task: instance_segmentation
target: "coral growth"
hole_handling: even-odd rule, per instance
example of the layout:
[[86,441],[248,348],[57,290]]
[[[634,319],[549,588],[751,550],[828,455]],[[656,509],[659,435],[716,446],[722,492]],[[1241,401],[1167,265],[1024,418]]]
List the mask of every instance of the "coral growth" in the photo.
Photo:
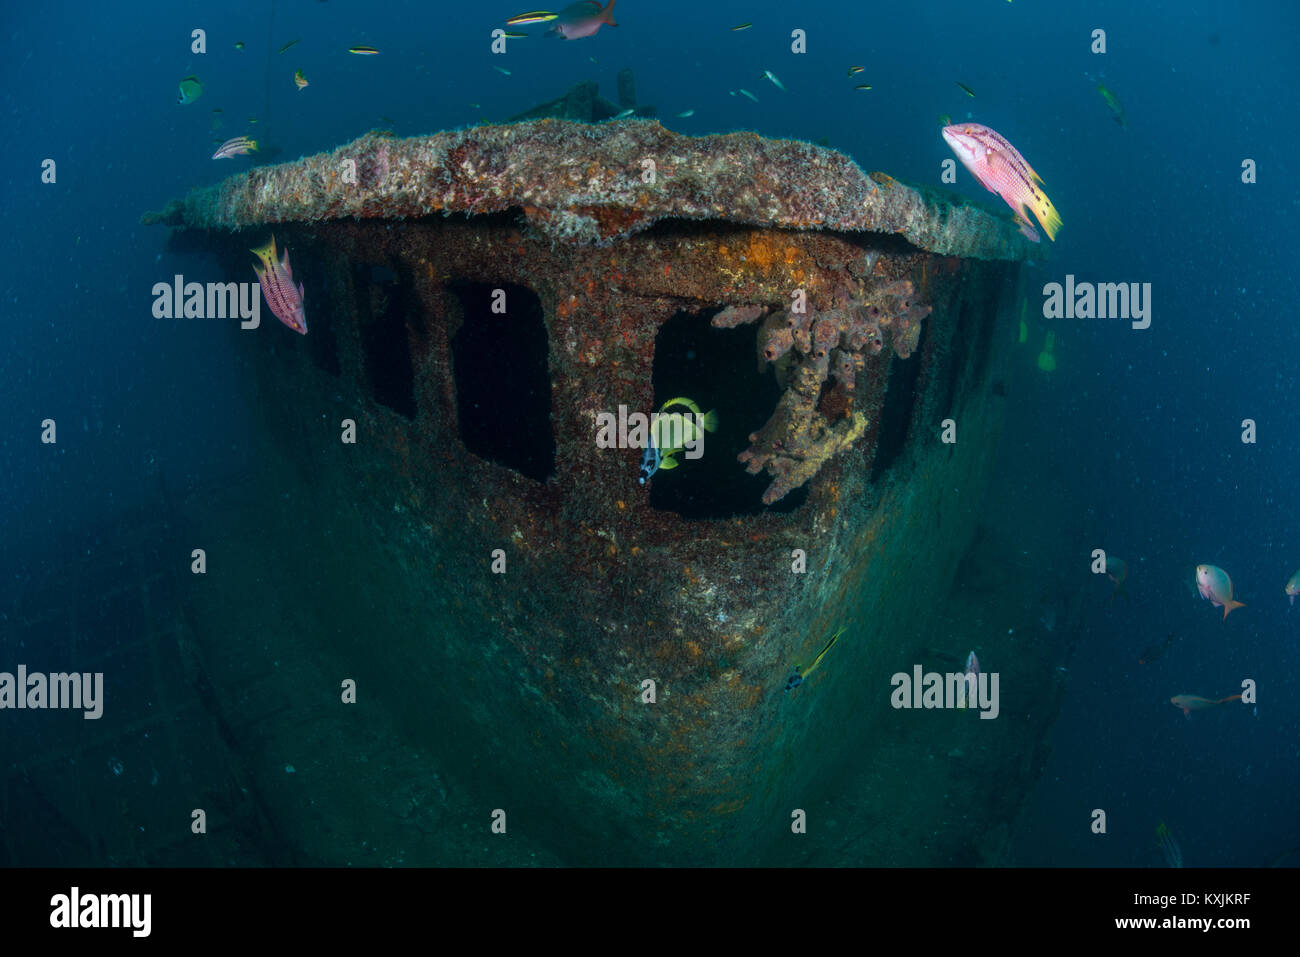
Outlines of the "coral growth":
[[745,132],[689,138],[648,120],[593,125],[565,120],[543,119],[442,132],[429,136],[400,139],[373,133],[331,151],[277,166],[260,166],[189,194],[141,221],[206,228],[361,218],[397,219],[438,214],[482,214],[521,209],[535,231],[550,241],[605,246],[665,219],[714,220],[771,227],[883,232],[901,235],[916,247],[941,254],[990,259],[1021,259],[1030,247],[1012,224],[935,192],[892,181],[885,185],[868,177],[845,154],[803,142],[767,139]]
[[752,445],[738,456],[752,475],[766,468],[773,480],[762,497],[770,505],[815,476],[825,461],[849,447],[866,432],[868,421],[863,413],[853,411],[853,398],[866,355],[877,355],[883,350],[883,329],[889,329],[894,354],[906,360],[917,347],[922,321],[932,309],[917,300],[911,280],[875,281],[843,273],[839,282],[816,305],[803,311],[773,310],[757,304],[731,305],[713,318],[714,327],[729,328],[763,319],[757,338],[759,368],[772,364],[785,389],[772,416],[761,430],[748,436]]

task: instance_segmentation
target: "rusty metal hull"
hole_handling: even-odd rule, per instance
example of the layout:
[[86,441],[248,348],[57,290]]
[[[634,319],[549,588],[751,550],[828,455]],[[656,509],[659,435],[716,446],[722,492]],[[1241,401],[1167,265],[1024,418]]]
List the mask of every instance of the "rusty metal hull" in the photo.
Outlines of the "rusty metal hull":
[[[279,240],[318,272],[310,337],[279,340],[259,358],[266,426],[303,466],[317,499],[309,514],[361,513],[374,538],[355,562],[385,566],[392,593],[406,596],[396,618],[376,608],[372,632],[328,636],[336,652],[355,662],[383,649],[365,673],[423,747],[475,772],[480,785],[579,862],[711,862],[764,860],[813,781],[825,780],[842,761],[862,759],[893,719],[887,696],[898,643],[927,630],[931,607],[969,543],[1000,420],[1000,403],[988,397],[1008,330],[1016,266],[941,257],[885,243],[874,268],[912,279],[934,308],[917,354],[904,361],[882,352],[863,370],[854,404],[871,425],[860,444],[827,462],[810,483],[806,502],[792,511],[698,520],[653,507],[637,476],[638,451],[596,448],[594,414],[623,405],[650,410],[656,334],[675,313],[714,310],[732,301],[765,301],[798,284],[809,287],[871,251],[860,237],[754,229],[659,231],[597,253],[530,240],[516,226],[432,221],[401,224],[337,223],[280,231]],[[459,434],[452,342],[464,317],[454,282],[534,290],[545,318],[556,471],[543,483],[473,454]],[[399,288],[413,404],[396,411],[373,347]],[[784,687],[793,662],[809,662],[836,628],[850,627],[816,682],[790,695]],[[945,417],[959,423],[961,442],[945,446],[938,434]],[[244,243],[211,241],[235,266]],[[342,422],[358,422],[357,446],[339,443]],[[377,267],[395,278],[377,294],[368,279]]]
[[[887,759],[900,717],[889,705],[890,677],[934,625],[933,610],[973,537],[1004,410],[992,385],[1004,374],[1023,247],[1009,224],[859,170],[838,153],[739,134],[690,140],[648,123],[624,130],[545,122],[397,141],[375,136],[290,166],[253,171],[147,218],[189,228],[177,241],[215,253],[228,276],[246,270],[251,234],[224,231],[269,222],[307,289],[308,337],[267,329],[273,348],[256,348],[265,431],[301,470],[295,498],[316,548],[331,520],[357,530],[346,541],[366,626],[323,630],[320,639],[394,715],[415,747],[428,750],[541,845],[571,863],[765,863],[799,858],[787,843],[792,812],[825,797],[844,766]],[[638,482],[639,449],[600,447],[600,414],[654,409],[681,380],[703,403],[762,386],[773,403],[746,438],[714,439],[706,454],[735,472],[767,472],[756,489],[700,512],[666,492],[698,465]],[[520,442],[547,450],[528,466],[485,452],[472,435],[484,405],[464,399],[525,336],[542,362],[539,384],[519,400]],[[692,343],[739,335],[763,372],[741,385],[701,367],[684,380],[665,371],[670,331],[692,321]],[[648,200],[625,183],[648,151],[670,183]],[[825,321],[783,331],[781,308],[802,294]],[[794,665],[812,661],[836,631],[842,638],[804,686],[785,690]],[[350,191],[330,170],[360,155],[361,182]],[[764,363],[764,336],[786,354]],[[944,420],[956,425],[958,442],[941,441]],[[539,180],[536,172],[560,164],[569,173]],[[466,329],[474,330],[473,366],[465,351]],[[356,443],[339,440],[353,421]]]

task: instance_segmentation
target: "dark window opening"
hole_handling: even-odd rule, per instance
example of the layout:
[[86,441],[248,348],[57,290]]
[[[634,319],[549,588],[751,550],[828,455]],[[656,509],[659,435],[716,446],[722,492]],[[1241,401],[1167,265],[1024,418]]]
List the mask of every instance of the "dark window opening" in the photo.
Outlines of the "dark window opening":
[[359,331],[366,375],[375,400],[409,419],[415,418],[414,373],[411,356],[408,326],[418,327],[421,322],[419,301],[410,284],[401,282],[399,276],[388,267],[363,267],[357,271],[355,284],[359,313],[363,318]]
[[748,435],[761,429],[772,415],[782,391],[771,370],[757,371],[757,327],[752,324],[730,329],[716,329],[709,325],[718,308],[698,313],[679,312],[661,326],[656,338],[652,379],[655,408],[631,410],[648,414],[659,410],[668,399],[684,397],[693,400],[703,412],[717,411],[718,431],[705,433],[701,458],[687,459],[684,453],[677,455],[678,468],[658,471],[649,481],[651,507],[694,519],[717,519],[768,511],[791,512],[804,503],[809,491],[805,484],[769,507],[762,504],[762,495],[773,479],[765,471],[750,476],[736,457],[750,445]]
[[[308,332],[305,338],[305,346],[312,361],[319,369],[333,376],[341,375],[341,369],[335,332],[335,311],[340,306],[329,293],[331,286],[324,264],[327,260],[314,256],[305,256],[300,259],[296,255],[292,264],[304,287],[305,293],[304,301]],[[299,263],[303,263],[302,272],[298,273]]]
[[[467,449],[478,456],[513,469],[541,483],[555,473],[556,448],[551,422],[551,390],[548,361],[548,337],[541,303],[537,295],[525,287],[511,284],[496,285],[461,281],[448,286],[462,305],[463,322],[451,341],[460,437]],[[496,289],[504,290],[505,313],[492,312]]]
[[982,388],[992,351],[992,345],[1004,299],[1011,294],[1005,287],[1003,293],[996,297],[991,297],[984,303],[984,307],[977,320],[979,327],[970,381],[972,390]]
[[949,345],[947,360],[949,364],[944,399],[939,411],[942,416],[951,416],[956,414],[955,403],[963,372],[967,367],[970,360],[968,353],[974,337],[976,320],[969,299],[963,297],[959,305],[958,316]]
[[887,382],[870,481],[875,482],[883,472],[890,468],[904,450],[918,399],[917,388],[927,338],[934,321],[933,317],[923,320],[917,346],[908,360],[893,357]]

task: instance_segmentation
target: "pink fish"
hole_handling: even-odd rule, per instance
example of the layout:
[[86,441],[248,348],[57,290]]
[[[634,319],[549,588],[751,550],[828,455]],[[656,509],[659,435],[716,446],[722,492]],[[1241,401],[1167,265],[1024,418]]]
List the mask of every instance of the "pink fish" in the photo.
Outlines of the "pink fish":
[[1014,218],[1021,232],[1030,242],[1039,243],[1041,240],[1041,236],[1034,227],[1018,215]]
[[268,307],[279,320],[291,329],[303,335],[307,333],[304,306],[304,291],[301,283],[294,285],[287,248],[284,252],[282,260],[278,261],[274,235],[266,246],[251,250],[259,259],[261,264],[254,266]]
[[945,140],[963,164],[986,189],[999,195],[1014,212],[1016,222],[1025,236],[1032,241],[1038,242],[1038,233],[1030,223],[1028,212],[1032,212],[1048,236],[1053,241],[1063,221],[1045,193],[1036,184],[1042,181],[1017,150],[1002,136],[988,127],[973,122],[945,126],[941,132]]
[[259,150],[257,141],[246,136],[240,136],[228,140],[219,147],[217,151],[213,154],[212,159],[229,158],[239,155],[245,155]]
[[1204,710],[1230,701],[1242,699],[1241,693],[1216,700],[1207,699],[1202,697],[1188,694],[1176,695],[1170,699],[1170,703],[1182,710],[1189,719],[1193,710]]
[[1202,597],[1211,601],[1214,607],[1224,607],[1224,619],[1234,609],[1244,607],[1244,603],[1234,600],[1232,583],[1226,572],[1216,566],[1201,563],[1196,569],[1198,590]]
[[969,687],[973,700],[977,695],[976,691],[980,672],[979,662],[973,649],[969,654],[966,662],[963,680],[958,683],[957,690],[957,699],[956,706],[960,708],[967,708],[967,691]]
[[604,24],[618,26],[611,18],[615,0],[611,0],[605,8],[596,0],[582,0],[572,4],[561,11],[549,32],[561,36],[566,39],[575,39],[594,35]]

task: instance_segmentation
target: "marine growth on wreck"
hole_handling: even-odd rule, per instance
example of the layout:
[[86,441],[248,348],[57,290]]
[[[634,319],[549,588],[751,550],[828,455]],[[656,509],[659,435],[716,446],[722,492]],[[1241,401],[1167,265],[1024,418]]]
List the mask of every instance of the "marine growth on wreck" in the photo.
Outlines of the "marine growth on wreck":
[[[1014,224],[943,195],[861,170],[845,155],[824,147],[742,133],[689,137],[641,118],[595,124],[549,117],[401,139],[378,133],[294,163],[254,168],[174,201],[144,221],[176,227],[176,244],[207,252],[233,271],[271,231],[305,287],[310,334],[258,358],[262,389],[297,399],[268,405],[265,428],[310,473],[314,508],[363,520],[367,566],[382,567],[393,600],[372,608],[369,628],[387,635],[382,695],[399,713],[429,693],[442,702],[440,734],[415,737],[435,751],[447,734],[478,742],[492,785],[544,802],[538,841],[570,834],[570,858],[694,862],[759,859],[748,836],[834,760],[833,750],[807,747],[824,720],[788,719],[804,698],[787,690],[792,664],[833,639],[835,668],[816,670],[817,702],[860,742],[886,733],[891,710],[852,704],[859,681],[883,680],[885,636],[844,623],[888,620],[902,635],[929,612],[907,598],[916,554],[927,554],[927,574],[950,574],[974,531],[974,516],[936,503],[945,487],[979,488],[989,464],[973,443],[952,448],[933,439],[940,421],[956,414],[973,434],[996,431],[1000,406],[986,397],[1001,360],[995,336],[1015,293],[1015,265],[1028,248]],[[638,448],[601,448],[598,424],[629,412],[696,415],[683,438],[703,443],[703,458],[665,454],[647,467]],[[362,439],[341,457],[318,437],[324,419],[355,422]],[[359,636],[336,635],[331,648],[346,659],[362,652]],[[559,116],[589,96],[557,100],[544,111]],[[439,621],[436,644],[420,636],[419,621]],[[579,823],[558,808],[588,808]],[[275,290],[294,301],[288,277]]]

